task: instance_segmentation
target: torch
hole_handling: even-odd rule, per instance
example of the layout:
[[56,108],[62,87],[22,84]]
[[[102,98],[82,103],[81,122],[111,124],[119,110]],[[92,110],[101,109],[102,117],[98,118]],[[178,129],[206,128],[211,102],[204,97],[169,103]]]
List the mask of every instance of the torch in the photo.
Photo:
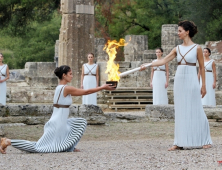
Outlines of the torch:
[[[119,74],[119,77],[123,77],[128,75],[129,74],[133,73],[140,70],[141,68],[142,67],[137,67],[137,68],[124,72]],[[146,67],[146,68],[152,65],[152,63],[150,63],[143,66]]]

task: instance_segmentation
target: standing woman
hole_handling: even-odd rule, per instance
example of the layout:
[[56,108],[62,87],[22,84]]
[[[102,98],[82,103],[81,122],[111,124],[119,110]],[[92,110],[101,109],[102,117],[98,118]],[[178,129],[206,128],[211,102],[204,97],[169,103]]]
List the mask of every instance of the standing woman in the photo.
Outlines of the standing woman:
[[[99,70],[98,65],[94,63],[94,55],[93,53],[89,53],[88,56],[88,63],[84,64],[83,64],[82,68],[81,83],[81,88],[86,90],[92,88],[98,87],[99,85]],[[90,104],[97,105],[97,93],[95,93],[91,94],[82,96],[82,104]]]
[[9,69],[7,65],[8,64],[3,64],[3,55],[4,54],[0,53],[0,104],[5,105],[6,105],[6,95],[7,89],[6,82],[9,78]]
[[69,107],[72,103],[72,96],[78,96],[90,94],[104,89],[107,90],[114,90],[113,86],[106,85],[106,84],[100,87],[93,88],[88,90],[78,89],[72,86],[68,86],[67,83],[71,82],[73,76],[71,68],[69,66],[63,65],[64,66],[57,67],[54,72],[59,79],[60,80],[58,85],[56,88],[54,97],[53,112],[51,117],[49,121],[45,124],[44,129],[44,133],[40,139],[36,142],[24,140],[1,138],[0,147],[0,152],[5,155],[7,146],[11,145],[16,148],[23,151],[30,152],[44,153],[61,152],[79,152],[79,150],[75,148],[82,136],[87,124],[86,120],[82,118],[69,118]]
[[[177,69],[174,82],[174,98],[175,120],[175,124],[174,145],[168,150],[170,151],[185,148],[210,148],[212,143],[210,134],[209,123],[204,111],[201,100],[201,96],[204,97],[206,93],[205,77],[204,62],[202,48],[198,45],[193,42],[192,39],[197,32],[197,27],[193,22],[189,21],[181,21],[178,25],[178,34],[179,38],[183,40],[183,43],[174,48],[166,57],[161,60],[152,63],[151,66],[160,66],[165,64],[177,57],[178,66]],[[196,64],[197,60],[199,63],[199,67],[201,72],[202,78],[202,86],[200,89],[196,68]],[[147,68],[142,65],[140,70]]]
[[[151,81],[150,85],[153,89],[153,105],[166,105],[168,104],[167,89],[168,85],[169,75],[168,63],[165,64],[165,65],[153,67],[151,73]],[[163,49],[161,48],[156,48],[156,53],[157,59],[152,62],[154,62],[162,59],[163,51]]]
[[[215,92],[216,84],[216,68],[214,60],[209,58],[209,57],[211,54],[211,50],[208,48],[204,48],[204,53],[203,51],[204,59],[205,70],[206,88],[207,94],[202,99],[202,103],[203,105],[207,105],[216,106]],[[198,77],[199,81],[200,79],[202,80],[200,75],[200,69],[198,73]],[[202,81],[200,81],[200,86],[202,86]]]

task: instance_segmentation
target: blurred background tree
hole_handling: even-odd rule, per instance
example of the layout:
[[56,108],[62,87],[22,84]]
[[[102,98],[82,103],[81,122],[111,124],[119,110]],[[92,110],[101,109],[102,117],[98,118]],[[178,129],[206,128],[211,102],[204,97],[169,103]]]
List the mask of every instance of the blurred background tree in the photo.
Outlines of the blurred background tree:
[[[147,35],[149,39],[149,49],[153,49],[161,45],[161,26],[164,24],[176,24],[182,20],[191,20],[195,22],[198,27],[199,33],[193,38],[196,43],[202,44],[206,41],[212,40],[213,41],[222,39],[222,0],[95,0],[95,24],[96,22],[95,36],[110,39],[114,39],[118,40],[126,35],[132,34],[137,35]],[[10,69],[20,68],[24,68],[25,62],[32,61],[53,61],[55,41],[59,38],[59,30],[61,22],[61,14],[59,10],[60,4],[60,0],[0,0],[0,52],[3,52],[5,58],[5,62],[9,64]]]

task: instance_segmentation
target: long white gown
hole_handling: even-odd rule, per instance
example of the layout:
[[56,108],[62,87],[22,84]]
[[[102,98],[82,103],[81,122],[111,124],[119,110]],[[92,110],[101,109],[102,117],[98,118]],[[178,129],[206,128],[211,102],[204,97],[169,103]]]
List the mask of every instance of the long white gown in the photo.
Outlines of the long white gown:
[[[14,140],[16,139],[11,140],[11,145],[16,148],[23,151],[30,152],[48,153],[55,152],[63,152],[67,151],[72,152],[74,149],[76,145],[82,136],[87,124],[86,120],[82,118],[68,118],[69,116],[69,108],[59,108],[55,107],[54,106],[52,115],[49,121],[45,124],[44,129],[44,133],[40,139],[36,142],[24,140]],[[72,103],[72,99],[71,95],[66,95],[68,96],[64,97],[64,90],[63,85],[58,85],[55,91],[54,100],[54,104],[67,105],[71,105]],[[61,96],[60,94],[59,96],[60,92],[61,90]]]
[[[206,94],[202,100],[202,104],[205,105],[216,106],[215,91],[215,89],[213,89],[214,76],[213,75],[212,69],[212,65],[214,61],[215,60],[209,60],[211,61],[204,62],[205,66],[205,79],[206,89],[207,93]],[[202,80],[200,77],[200,88],[202,85]]]
[[[175,118],[175,130],[174,145],[181,147],[193,147],[191,148],[201,147],[204,145],[212,144],[208,120],[203,109],[201,99],[201,95],[199,83],[197,73],[196,66],[182,65],[178,65],[175,77],[174,86],[174,96]],[[182,58],[178,52],[178,48],[180,48],[180,51],[183,56],[185,55],[186,62],[193,63],[197,63],[197,46],[193,45],[189,46],[184,46],[180,45],[177,48],[177,61],[180,62]],[[185,60],[182,60],[181,64],[185,64]],[[194,48],[189,52],[188,52],[193,46]]]
[[[153,89],[153,105],[168,105],[168,99],[167,92],[167,88],[165,88],[166,80],[166,72],[163,70],[166,70],[165,65],[161,65],[163,66],[153,67],[154,71],[155,69],[152,81]],[[152,61],[154,62],[157,60]]]
[[[84,63],[84,72],[83,85],[83,89],[85,89],[96,88],[97,84],[96,76],[97,64],[94,64],[90,65],[86,63],[85,65]],[[82,98],[82,104],[88,104],[97,105],[97,93],[93,93],[88,95],[83,95]]]
[[[0,104],[5,105],[6,105],[6,94],[7,90],[6,81],[5,81],[1,83],[0,84]],[[0,76],[1,80],[4,79],[5,79],[7,73],[6,72],[7,68],[7,64],[3,64],[5,65],[0,66]]]

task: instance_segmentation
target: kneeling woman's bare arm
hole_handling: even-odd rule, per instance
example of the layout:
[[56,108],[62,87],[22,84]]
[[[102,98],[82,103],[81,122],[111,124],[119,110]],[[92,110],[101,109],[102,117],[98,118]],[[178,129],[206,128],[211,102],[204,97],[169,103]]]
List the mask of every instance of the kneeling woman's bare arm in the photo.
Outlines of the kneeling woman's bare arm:
[[73,96],[79,96],[86,95],[97,92],[103,90],[115,90],[114,86],[111,86],[107,84],[105,84],[99,87],[88,89],[87,90],[81,89],[76,88],[72,86],[66,86],[64,89],[64,97],[65,97],[70,94]]

